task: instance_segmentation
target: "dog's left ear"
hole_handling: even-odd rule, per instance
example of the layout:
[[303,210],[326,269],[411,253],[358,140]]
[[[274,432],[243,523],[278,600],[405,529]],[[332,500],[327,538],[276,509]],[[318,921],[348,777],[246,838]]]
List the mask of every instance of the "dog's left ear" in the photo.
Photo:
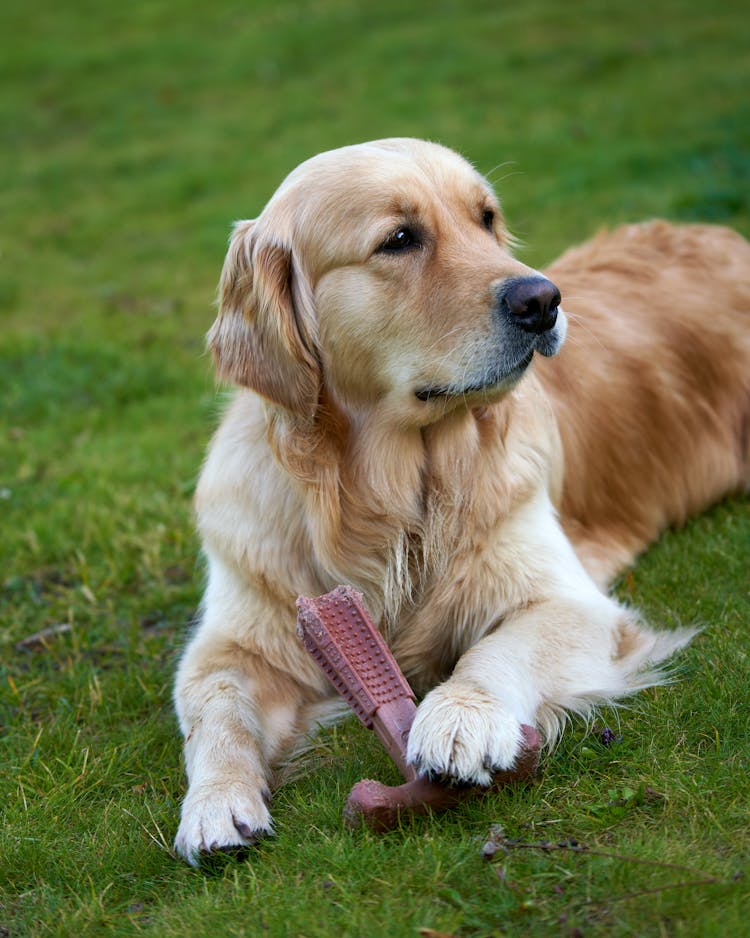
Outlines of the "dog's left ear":
[[260,237],[256,221],[242,221],[235,224],[219,285],[219,314],[208,335],[208,344],[213,354],[219,377],[252,389],[272,401],[301,416],[312,414],[317,406],[320,382],[320,368],[312,347],[310,311],[296,306],[310,306],[309,292],[299,283],[295,291],[292,283],[294,274],[291,250],[269,237]]

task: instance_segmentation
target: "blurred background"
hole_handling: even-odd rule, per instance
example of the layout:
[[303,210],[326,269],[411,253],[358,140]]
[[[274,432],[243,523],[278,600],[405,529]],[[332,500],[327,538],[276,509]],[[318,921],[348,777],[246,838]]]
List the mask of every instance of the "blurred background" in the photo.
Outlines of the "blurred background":
[[183,335],[206,325],[229,224],[234,218],[254,216],[289,169],[319,150],[388,135],[423,136],[457,148],[495,182],[515,232],[528,246],[526,255],[538,264],[602,225],[656,215],[750,225],[748,4],[727,0],[714,10],[694,0],[528,0],[521,5],[481,0],[417,0],[368,4],[347,0],[252,0],[246,3],[139,0],[126,4],[4,0],[0,14],[2,217],[0,302],[7,329],[68,328],[80,315],[108,312],[110,324],[124,319],[136,336],[150,319],[173,318]]

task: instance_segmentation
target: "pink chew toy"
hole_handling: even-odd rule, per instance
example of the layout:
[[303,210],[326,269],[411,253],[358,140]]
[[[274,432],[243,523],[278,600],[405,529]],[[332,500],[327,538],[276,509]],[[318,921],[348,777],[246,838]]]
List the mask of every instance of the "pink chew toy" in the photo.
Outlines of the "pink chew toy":
[[[388,647],[369,616],[360,593],[348,586],[339,586],[330,592],[315,599],[300,597],[297,601],[298,614],[297,633],[317,664],[367,728],[374,730],[406,781],[400,786],[388,786],[373,780],[362,780],[352,788],[344,809],[345,822],[352,827],[364,824],[379,832],[394,828],[401,816],[421,814],[451,807],[463,799],[487,791],[483,788],[453,786],[418,776],[414,768],[406,762],[406,744],[416,710],[415,696]],[[524,747],[513,769],[496,775],[492,785],[503,784],[533,776],[537,771],[542,740],[534,728],[523,725]]]

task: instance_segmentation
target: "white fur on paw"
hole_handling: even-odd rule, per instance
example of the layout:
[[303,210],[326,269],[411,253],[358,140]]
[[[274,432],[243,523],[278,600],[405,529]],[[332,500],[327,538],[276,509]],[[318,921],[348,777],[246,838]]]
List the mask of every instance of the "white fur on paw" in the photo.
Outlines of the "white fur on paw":
[[181,821],[175,840],[175,849],[190,865],[198,865],[201,854],[230,850],[234,848],[251,846],[263,837],[273,833],[273,824],[266,802],[268,795],[253,785],[242,783],[221,784],[217,782],[206,782],[190,788],[183,803]]
[[451,688],[448,683],[432,690],[418,708],[408,739],[407,760],[422,774],[453,777],[457,782],[487,786],[491,784],[493,771],[511,769],[519,753],[523,739],[520,721],[507,712],[496,698],[475,687],[461,685]]

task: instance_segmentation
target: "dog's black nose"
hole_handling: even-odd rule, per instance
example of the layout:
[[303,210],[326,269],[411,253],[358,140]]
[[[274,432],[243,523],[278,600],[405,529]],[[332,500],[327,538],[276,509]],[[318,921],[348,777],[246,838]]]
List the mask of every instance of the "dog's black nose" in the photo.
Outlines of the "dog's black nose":
[[524,330],[531,333],[540,334],[548,331],[554,327],[561,298],[558,288],[550,281],[543,277],[517,278],[508,282],[503,289],[502,298],[514,321]]

